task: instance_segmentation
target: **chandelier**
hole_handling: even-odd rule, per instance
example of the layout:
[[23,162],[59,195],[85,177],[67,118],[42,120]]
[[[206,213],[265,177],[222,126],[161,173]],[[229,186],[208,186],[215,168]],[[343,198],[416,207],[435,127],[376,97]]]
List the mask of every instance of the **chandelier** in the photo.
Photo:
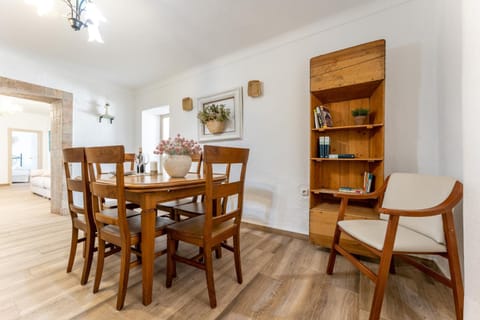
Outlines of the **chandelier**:
[[[93,41],[104,43],[99,31],[99,26],[100,22],[105,22],[106,20],[95,5],[92,0],[61,0],[69,7],[69,13],[67,14],[67,18],[72,28],[76,31],[86,28],[88,31],[89,36],[88,41],[92,42]],[[37,11],[39,15],[43,15],[51,11],[53,7],[53,0],[26,0],[27,3],[37,6]]]

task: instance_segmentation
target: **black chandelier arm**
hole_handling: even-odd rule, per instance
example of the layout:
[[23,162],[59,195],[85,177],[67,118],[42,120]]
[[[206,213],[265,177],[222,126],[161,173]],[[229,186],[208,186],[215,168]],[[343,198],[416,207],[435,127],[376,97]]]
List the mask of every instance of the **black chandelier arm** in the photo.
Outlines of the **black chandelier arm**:
[[81,18],[82,13],[85,11],[86,7],[85,2],[90,0],[75,0],[75,7],[70,0],[63,0],[64,3],[69,7],[71,11],[71,15],[69,19],[71,27],[75,30],[77,31],[84,27],[87,27],[87,23],[82,21]]

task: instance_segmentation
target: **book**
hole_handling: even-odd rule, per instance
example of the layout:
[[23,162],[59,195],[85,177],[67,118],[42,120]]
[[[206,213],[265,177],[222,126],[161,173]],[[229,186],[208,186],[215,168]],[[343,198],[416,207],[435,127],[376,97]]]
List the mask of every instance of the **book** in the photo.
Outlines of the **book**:
[[316,110],[316,114],[319,125],[319,128],[322,128],[324,126],[324,122],[322,118],[321,108],[318,106],[314,109]]
[[349,158],[355,158],[355,154],[338,154],[338,158],[344,158],[342,159]]
[[326,106],[322,105],[321,107],[320,105],[321,116],[322,114],[323,127],[333,127],[333,120],[328,108]]
[[329,153],[328,158],[335,159],[344,159],[355,158],[355,154],[330,154]]
[[363,188],[357,188],[345,187],[341,187],[337,190],[340,192],[347,193],[354,193],[363,194],[365,191],[364,192]]
[[365,171],[364,173],[363,184],[363,188],[366,193],[369,193],[373,191],[374,189],[374,176],[372,173]]
[[314,127],[317,129],[321,127],[318,120],[317,110],[315,108],[313,111],[314,116],[313,114],[314,120]]
[[320,158],[324,158],[325,156],[325,138],[324,136],[320,136],[319,139],[319,156]]
[[324,157],[327,158],[329,157],[330,145],[330,138],[329,136],[325,136],[325,142]]

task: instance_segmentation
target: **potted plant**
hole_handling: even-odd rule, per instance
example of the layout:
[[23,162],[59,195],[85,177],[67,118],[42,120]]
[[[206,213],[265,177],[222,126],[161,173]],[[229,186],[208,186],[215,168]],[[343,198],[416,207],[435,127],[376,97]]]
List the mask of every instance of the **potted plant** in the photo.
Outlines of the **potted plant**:
[[360,125],[364,124],[369,112],[369,110],[365,108],[357,108],[352,110],[352,116],[354,117],[354,121],[356,125]]
[[162,140],[156,147],[153,154],[167,154],[168,156],[164,161],[163,166],[168,174],[172,177],[184,177],[190,169],[192,161],[191,155],[199,153],[201,149],[200,145],[193,140],[188,140],[179,134],[173,138],[169,138],[168,140]]
[[230,120],[230,109],[227,109],[224,104],[211,104],[204,107],[203,110],[199,111],[197,117],[201,123],[205,125],[212,134],[215,134],[223,132],[225,127],[225,121]]

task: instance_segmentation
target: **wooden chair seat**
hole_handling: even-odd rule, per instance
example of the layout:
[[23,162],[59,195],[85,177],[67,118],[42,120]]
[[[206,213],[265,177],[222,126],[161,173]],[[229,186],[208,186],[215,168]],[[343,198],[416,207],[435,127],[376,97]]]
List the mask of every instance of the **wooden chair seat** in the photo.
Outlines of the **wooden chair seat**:
[[[204,235],[205,216],[199,216],[179,222],[177,222],[167,227],[167,231],[175,234],[174,237],[186,242],[197,244],[199,240],[203,241]],[[216,224],[212,227],[211,237],[215,240],[226,233],[230,232],[235,226],[233,220],[229,220],[224,222]],[[219,242],[214,241],[214,244],[218,244]]]
[[194,217],[205,214],[205,206],[203,201],[201,202],[194,202],[178,205],[174,207],[175,213],[175,220],[180,221],[182,216],[189,217],[189,218]]
[[[103,210],[102,209],[102,214],[106,216],[109,216],[113,218],[116,218],[118,214],[118,212],[117,208],[111,208]],[[127,208],[126,210],[126,214],[127,218],[130,218],[141,215],[140,214],[139,212]]]
[[[204,201],[204,197],[202,197],[202,202],[193,201],[189,203],[178,205],[174,207],[174,219],[177,221],[181,221],[183,216],[184,217],[190,218],[205,214],[206,209]],[[228,201],[228,196],[219,200],[221,204],[221,209],[219,213],[224,212]],[[228,183],[230,176],[230,164],[226,164],[223,169],[224,171],[221,173],[225,174]],[[217,252],[217,255],[220,256],[220,252]]]
[[[141,217],[137,215],[131,218],[127,219],[130,235],[132,240],[134,239],[136,240],[131,242],[132,245],[136,244],[140,238],[141,232]],[[169,225],[174,223],[174,221],[168,218],[164,217],[156,217],[155,226],[155,232],[157,236],[161,235],[165,233],[165,227]],[[102,229],[102,231],[116,238],[120,238],[120,230],[118,226],[114,225],[105,225]],[[115,243],[113,244],[120,245]]]

